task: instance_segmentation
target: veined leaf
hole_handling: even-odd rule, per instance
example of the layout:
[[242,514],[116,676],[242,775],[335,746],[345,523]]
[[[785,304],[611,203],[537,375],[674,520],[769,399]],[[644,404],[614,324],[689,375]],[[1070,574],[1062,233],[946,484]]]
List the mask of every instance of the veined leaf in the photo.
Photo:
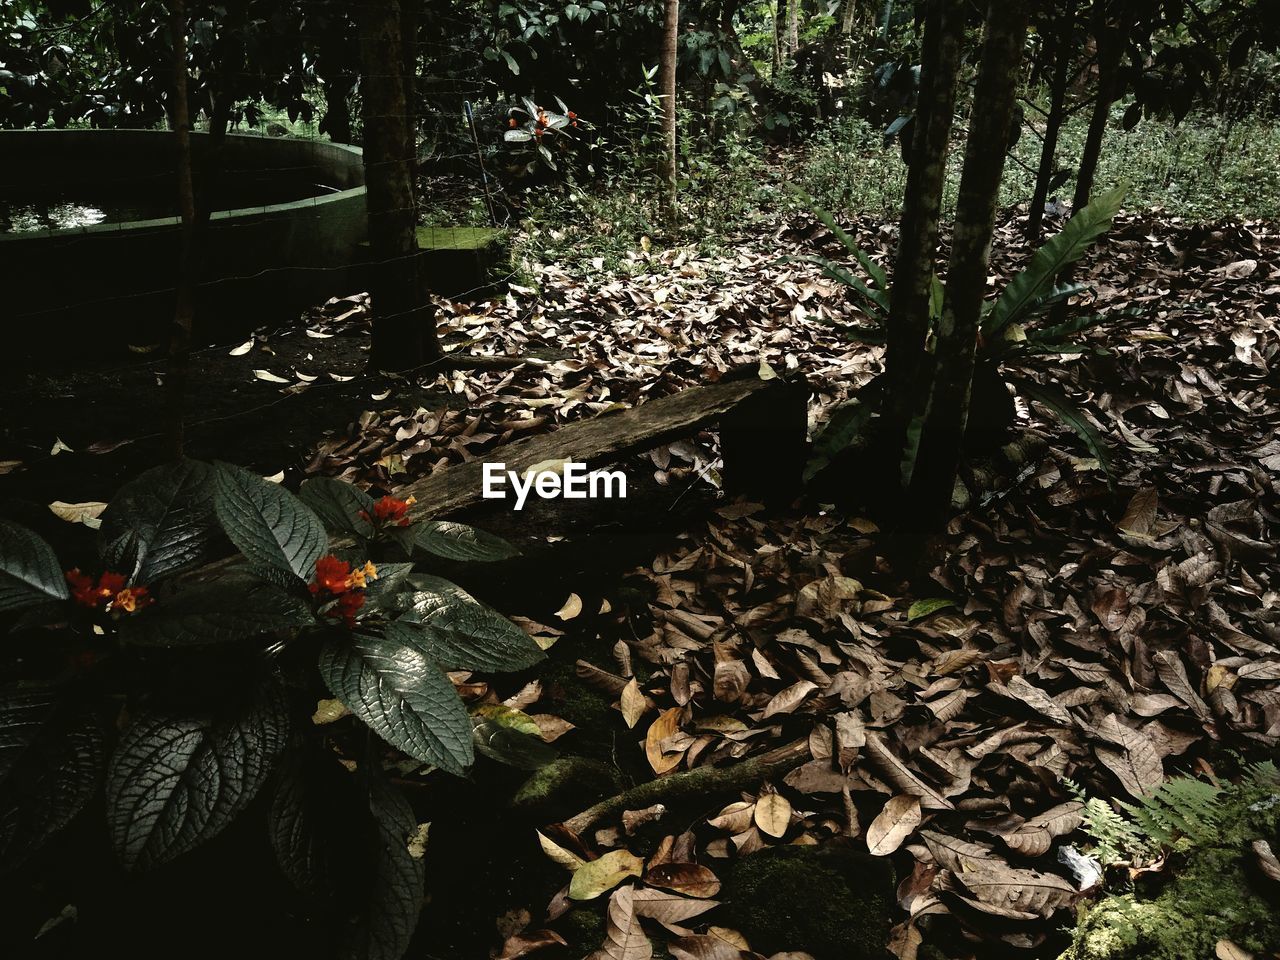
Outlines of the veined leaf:
[[389,624],[384,633],[364,632],[332,638],[322,648],[319,660],[320,675],[332,693],[383,739],[412,757],[461,776],[474,760],[471,719],[451,682],[417,642],[417,631],[404,624]]
[[163,598],[153,606],[119,620],[121,640],[132,644],[169,647],[192,646],[240,641],[265,634],[314,624],[314,617],[306,601],[275,585],[247,578],[231,577],[194,586]]
[[445,559],[463,561],[499,561],[519,555],[519,551],[504,539],[467,525],[448,521],[426,521],[417,525],[415,542],[417,547],[431,554]]
[[399,618],[404,624],[419,623],[425,628],[418,643],[429,656],[448,669],[470,669],[492,671],[511,671],[523,669],[544,660],[545,655],[535,642],[521,629],[491,608],[479,602],[453,583],[435,576],[415,575],[408,578],[414,591],[403,595],[405,612]]
[[329,477],[313,477],[304,481],[299,488],[299,499],[311,508],[329,530],[348,533],[367,538],[374,535],[374,526],[369,519],[374,505],[374,500],[368,493],[352,484]]
[[878,291],[888,292],[888,281],[886,272],[867,255],[856,242],[836,222],[832,214],[820,207],[808,193],[794,184],[787,184],[788,188],[805,202],[815,217],[827,227],[856,259],[872,280]]
[[982,322],[982,332],[985,339],[990,341],[1008,324],[1026,318],[1039,298],[1044,296],[1063,269],[1078,260],[1098,237],[1109,228],[1124,199],[1128,185],[1121,185],[1100,195],[1073,216],[1058,234],[1046,241],[1034,255],[1027,267],[1008,284]]
[[1039,403],[1051,412],[1081,438],[1093,456],[1098,459],[1109,479],[1113,479],[1108,447],[1103,439],[1067,395],[1057,388],[1024,380],[1014,381],[1015,387],[1029,399]]
[[317,560],[327,549],[327,536],[322,523],[313,511],[288,491],[242,468],[226,464],[217,464],[215,508],[224,531],[235,546],[252,562],[287,572],[304,581],[311,578]]
[[106,789],[109,826],[115,851],[127,869],[151,868],[183,854],[220,832],[249,804],[265,782],[287,740],[288,716],[281,691],[272,684],[261,692],[256,702],[234,715],[221,718],[154,713],[139,713],[121,736],[109,768]]
[[52,548],[35,533],[19,525],[0,519],[0,611],[13,610],[45,602],[68,599],[69,593],[64,573]]
[[92,712],[66,700],[55,690],[14,685],[0,690],[0,873],[19,864],[53,834],[62,829],[96,792],[101,776],[103,754],[101,731]]
[[183,460],[148,470],[120,488],[104,512],[100,532],[100,551],[107,568],[126,574],[134,582],[148,585],[205,557],[216,530],[213,502],[213,467],[200,461]]

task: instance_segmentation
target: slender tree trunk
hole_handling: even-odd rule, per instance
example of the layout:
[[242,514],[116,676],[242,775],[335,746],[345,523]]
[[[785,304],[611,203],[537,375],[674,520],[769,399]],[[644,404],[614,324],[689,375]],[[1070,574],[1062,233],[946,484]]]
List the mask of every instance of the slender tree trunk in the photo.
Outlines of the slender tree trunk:
[[846,37],[852,34],[857,10],[857,0],[844,0],[841,17],[841,34]]
[[786,52],[788,60],[793,60],[799,48],[799,39],[798,34],[799,28],[800,0],[788,0],[787,19]]
[[662,213],[666,228],[673,231],[677,224],[677,136],[676,113],[676,70],[679,15],[679,0],[666,0],[664,26],[661,54],[659,85],[663,109],[662,119],[663,153],[661,173],[662,179]]
[[327,77],[322,80],[322,88],[325,100],[325,113],[320,126],[321,132],[326,133],[334,143],[353,143],[353,137],[349,97],[355,81],[350,75],[343,74],[333,77]]
[[1032,243],[1038,243],[1041,237],[1045,205],[1048,200],[1049,186],[1055,172],[1057,143],[1066,112],[1066,104],[1076,7],[1076,0],[1065,0],[1055,31],[1055,59],[1050,85],[1050,104],[1038,168],[1035,188],[1028,213],[1025,234]]
[[1097,94],[1077,174],[1072,213],[1076,212],[1087,205],[1093,188],[1104,135],[1117,92],[1116,76],[1122,53],[1122,43],[1105,21],[1105,0],[1095,0],[1095,34],[1098,47],[1099,80]]
[[991,0],[987,11],[982,59],[974,96],[948,269],[947,296],[938,332],[931,394],[912,482],[913,521],[930,531],[946,523],[961,455],[974,367],[978,327],[984,295],[1000,183],[1008,146],[1018,72],[1022,59],[1028,17],[1027,0]]
[[416,231],[413,140],[406,66],[412,63],[403,33],[405,16],[400,0],[361,0],[359,26],[362,67],[362,120],[371,260],[370,282],[374,319],[370,363],[379,370],[408,370],[440,356],[434,328],[434,312],[420,285]]
[[907,426],[914,415],[923,409],[927,394],[925,350],[930,324],[930,295],[938,243],[938,227],[945,180],[947,155],[954,111],[965,16],[965,0],[930,0],[927,10],[922,55],[921,81],[913,130],[909,168],[894,268],[885,368],[889,386],[886,433],[897,450],[905,447]]
[[172,62],[171,98],[168,122],[174,134],[179,210],[182,222],[180,263],[173,320],[171,326],[166,380],[168,427],[168,454],[175,459],[182,458],[185,446],[185,415],[190,345],[194,320],[196,272],[196,207],[192,157],[188,83],[185,0],[169,0],[169,27]]

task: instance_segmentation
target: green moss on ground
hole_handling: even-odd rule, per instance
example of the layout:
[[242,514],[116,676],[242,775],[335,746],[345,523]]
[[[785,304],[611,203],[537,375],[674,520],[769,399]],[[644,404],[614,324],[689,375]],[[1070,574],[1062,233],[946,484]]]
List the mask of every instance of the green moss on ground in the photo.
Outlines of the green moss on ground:
[[616,768],[602,761],[589,758],[571,756],[559,758],[531,775],[511,799],[512,808],[539,822],[555,822],[571,816],[605,798],[620,792],[623,786],[621,776]]
[[417,239],[420,250],[479,250],[489,248],[497,248],[509,243],[509,235],[507,231],[494,228],[458,226],[454,227],[423,226],[417,228]]
[[732,869],[723,894],[728,925],[743,932],[754,950],[765,955],[785,951],[807,951],[817,960],[878,960],[884,956],[894,909],[894,876],[889,862],[833,843],[820,846],[790,846],[769,848],[747,856]]
[[1219,842],[1175,853],[1168,868],[1173,878],[1151,897],[1135,891],[1105,897],[1083,914],[1072,946],[1059,960],[1181,960],[1214,956],[1217,942],[1224,939],[1255,953],[1280,947],[1280,886],[1254,874],[1249,844],[1255,839],[1270,838],[1273,844],[1280,833],[1280,801],[1253,792],[1230,798],[1224,817]]

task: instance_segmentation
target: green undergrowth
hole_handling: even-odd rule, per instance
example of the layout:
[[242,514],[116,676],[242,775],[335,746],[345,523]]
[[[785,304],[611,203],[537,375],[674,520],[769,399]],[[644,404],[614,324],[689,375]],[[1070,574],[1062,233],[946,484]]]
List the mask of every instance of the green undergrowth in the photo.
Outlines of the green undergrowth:
[[1134,886],[1107,895],[1083,912],[1071,947],[1060,960],[1181,960],[1214,956],[1218,941],[1226,940],[1251,953],[1280,948],[1280,884],[1257,871],[1251,842],[1264,838],[1276,849],[1280,844],[1280,782],[1257,780],[1223,790],[1217,822],[1201,842],[1181,841],[1173,845],[1163,875],[1151,878],[1154,889],[1141,885],[1149,879],[1140,875]]

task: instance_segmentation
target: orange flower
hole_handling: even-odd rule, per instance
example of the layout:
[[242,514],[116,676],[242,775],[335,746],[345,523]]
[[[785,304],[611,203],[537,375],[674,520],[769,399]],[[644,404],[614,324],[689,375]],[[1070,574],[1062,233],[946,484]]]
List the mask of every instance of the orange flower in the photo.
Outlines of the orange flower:
[[92,577],[84,574],[78,569],[73,569],[65,573],[71,592],[73,602],[89,609],[101,608],[108,611],[122,610],[131,613],[154,602],[147,588],[142,586],[126,587],[127,579],[124,575],[110,571],[103,572],[95,583]]
[[350,588],[348,580],[351,573],[351,565],[331,554],[319,558],[316,563],[315,580],[310,589],[313,594],[317,594],[322,590],[335,595],[344,593]]
[[517,120],[513,117],[508,120],[508,125],[510,128],[514,128],[518,126]]
[[366,561],[363,567],[352,571],[348,577],[346,583],[349,588],[365,589],[368,580],[376,580],[378,576],[377,568],[372,561]]
[[410,521],[407,515],[408,508],[416,502],[415,498],[411,496],[404,500],[399,499],[388,495],[383,497],[374,504],[373,512],[375,521],[380,525],[395,524],[402,527],[409,525]]
[[120,609],[131,614],[155,601],[149,595],[147,587],[133,587],[124,589],[117,593],[109,608],[113,610]]
[[577,115],[574,111],[571,110],[567,112],[567,117],[571,120],[576,119]]

